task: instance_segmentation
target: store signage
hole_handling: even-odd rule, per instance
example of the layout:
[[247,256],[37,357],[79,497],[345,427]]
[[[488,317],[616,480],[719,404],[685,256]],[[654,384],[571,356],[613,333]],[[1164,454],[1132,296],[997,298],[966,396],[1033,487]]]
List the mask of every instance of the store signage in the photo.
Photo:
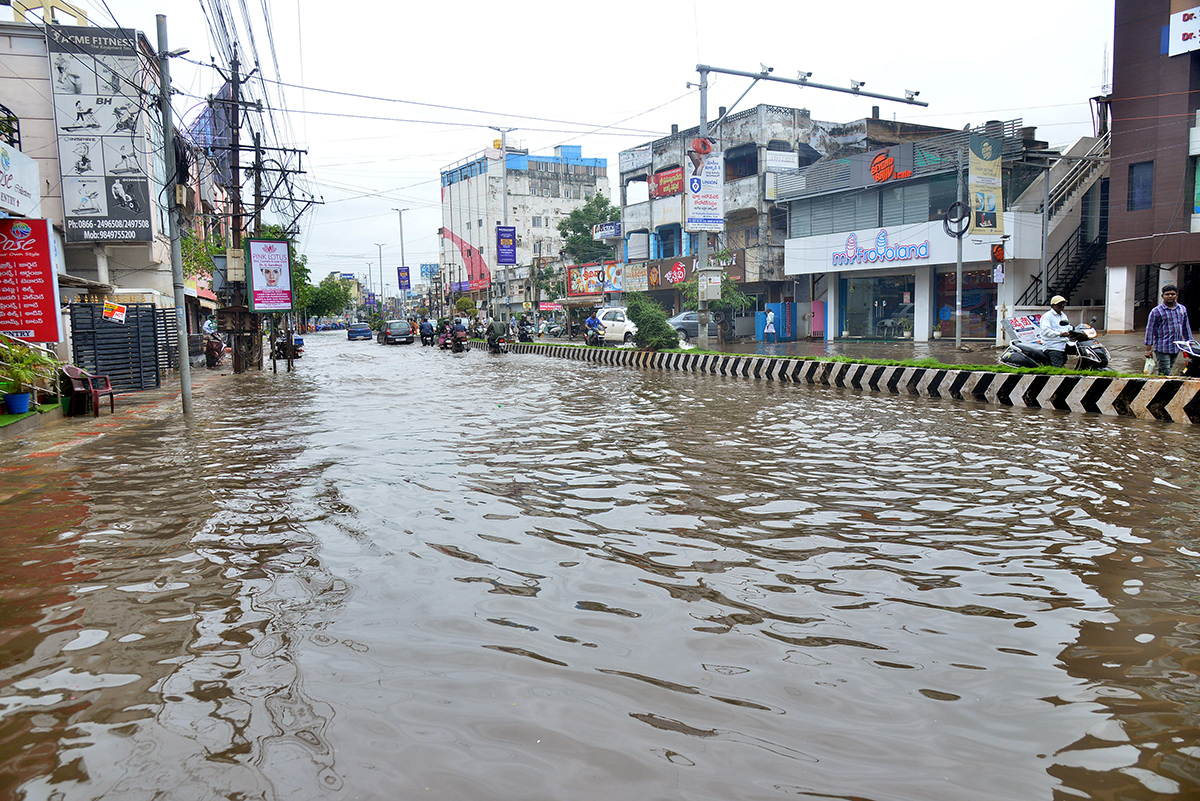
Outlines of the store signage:
[[38,163],[12,146],[5,143],[0,143],[0,210],[24,216],[30,216],[36,214],[40,204],[39,173]]
[[563,308],[561,304],[552,302],[539,302],[539,311],[562,311]]
[[256,313],[287,311],[292,310],[292,289],[290,267],[290,245],[288,241],[275,239],[245,239],[244,244],[247,256],[247,278],[251,297],[250,310]]
[[672,169],[651,175],[648,179],[650,197],[666,197],[678,194],[683,191],[683,167],[677,167]]
[[52,251],[51,231],[48,221],[40,219],[1,219],[0,224],[0,333],[34,342],[60,342],[61,338],[57,278]]
[[63,200],[65,237],[67,242],[153,242],[151,219],[152,192],[147,167],[147,154],[153,151],[145,131],[141,82],[143,73],[136,49],[136,35],[134,30],[59,26],[47,26],[51,81]]
[[1168,44],[1168,55],[1172,57],[1200,49],[1200,6],[1185,8],[1178,8],[1185,3],[1180,0],[1173,0],[1171,6],[1173,13],[1169,17]]
[[568,280],[567,285],[567,292],[568,296],[599,294],[605,290],[606,272],[605,265],[593,264],[592,265],[570,266],[567,271]]
[[881,183],[891,180],[899,180],[911,178],[913,173],[911,169],[901,170],[896,169],[896,161],[889,148],[871,157],[870,172],[872,179],[875,183]]
[[625,286],[625,291],[634,292],[643,292],[649,290],[646,262],[626,264],[624,280]]
[[596,224],[592,226],[592,237],[593,241],[599,241],[609,239],[622,239],[622,223],[619,221]]
[[516,244],[516,226],[496,226],[497,252],[497,265],[517,265]]
[[340,280],[355,280],[356,276],[352,273],[340,273]]
[[887,230],[881,229],[876,236],[873,249],[859,247],[857,233],[852,233],[847,237],[844,249],[831,255],[832,267],[845,266],[857,264],[871,264],[919,259],[925,260],[929,259],[929,239],[919,243],[890,245]]
[[604,288],[606,292],[624,292],[624,272],[625,264],[621,262],[610,263],[605,265],[605,283]]

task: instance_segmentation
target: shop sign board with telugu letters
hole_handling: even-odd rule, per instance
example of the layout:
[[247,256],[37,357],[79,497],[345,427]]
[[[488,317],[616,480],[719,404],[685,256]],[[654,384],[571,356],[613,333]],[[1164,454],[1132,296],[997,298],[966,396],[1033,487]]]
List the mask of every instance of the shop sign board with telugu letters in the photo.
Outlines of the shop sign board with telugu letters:
[[0,219],[0,333],[33,342],[47,343],[61,341],[62,336],[58,306],[59,287],[51,249],[55,246],[48,221],[43,219]]

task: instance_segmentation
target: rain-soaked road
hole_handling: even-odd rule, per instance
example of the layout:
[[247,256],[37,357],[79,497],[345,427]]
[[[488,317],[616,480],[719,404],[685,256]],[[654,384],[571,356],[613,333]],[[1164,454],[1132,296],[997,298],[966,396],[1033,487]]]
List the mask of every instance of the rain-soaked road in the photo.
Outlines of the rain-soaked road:
[[173,417],[119,427],[54,457],[30,457],[37,439],[0,449],[0,799],[146,799],[530,799],[853,799],[867,801],[1196,798],[1200,792],[1199,448],[1191,428],[692,375],[644,372],[528,356],[384,346],[315,334],[296,374],[230,376],[203,399],[193,428]]

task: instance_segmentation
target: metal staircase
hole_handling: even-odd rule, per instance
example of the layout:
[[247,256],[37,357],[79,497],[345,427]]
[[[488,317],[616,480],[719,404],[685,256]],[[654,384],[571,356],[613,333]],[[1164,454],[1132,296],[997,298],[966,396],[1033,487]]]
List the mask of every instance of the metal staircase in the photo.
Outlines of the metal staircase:
[[1043,297],[1050,297],[1057,294],[1069,297],[1097,264],[1105,259],[1107,244],[1107,226],[1103,226],[1098,236],[1090,242],[1084,242],[1084,224],[1080,224],[1047,264],[1047,277],[1048,291],[1043,295],[1041,291],[1041,275],[1034,276],[1033,281],[1017,302],[1017,306],[1033,305]]

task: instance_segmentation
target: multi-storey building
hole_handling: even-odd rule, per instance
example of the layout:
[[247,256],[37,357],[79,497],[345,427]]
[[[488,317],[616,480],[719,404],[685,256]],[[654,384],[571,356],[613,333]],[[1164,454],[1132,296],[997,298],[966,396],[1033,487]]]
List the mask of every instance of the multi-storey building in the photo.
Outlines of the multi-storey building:
[[[814,121],[808,110],[762,105],[727,116],[723,107],[708,128],[713,151],[723,154],[725,230],[711,241],[715,252],[721,252],[729,274],[759,305],[791,298],[791,287],[784,274],[784,248],[788,227],[786,204],[780,201],[778,179],[827,157],[849,150],[864,150],[910,141],[944,130],[878,119],[878,107],[872,118],[844,124]],[[699,135],[698,127],[682,131],[673,125],[671,135],[620,153],[621,199],[625,290],[647,291],[665,308],[679,310],[678,284],[695,279],[695,260],[700,234],[684,230],[684,182],[693,169],[689,156],[690,143]]]
[[[598,193],[608,196],[607,161],[601,158],[583,158],[579,146],[558,146],[552,156],[531,155],[527,150],[496,139],[493,146],[445,168],[441,174],[442,198],[442,249],[440,257],[443,281],[451,300],[466,293],[493,316],[502,320],[532,309],[539,292],[532,276],[534,265],[559,262],[561,241],[557,226],[567,216]],[[498,265],[496,228],[507,225],[515,228],[516,265]]]
[[[911,338],[921,341],[942,336],[993,339],[999,335],[998,318],[1043,308],[1050,295],[1064,294],[1072,307],[1104,305],[1103,263],[1107,204],[1107,168],[1103,165],[1108,136],[1086,137],[1064,153],[1051,152],[1019,120],[989,123],[979,129],[943,133],[913,142],[823,159],[803,170],[778,178],[778,194],[789,206],[785,272],[795,283],[798,317],[794,325],[800,334],[824,338]],[[978,209],[966,188],[972,134],[1000,143],[1001,206],[993,227],[962,237],[961,330],[957,321],[959,267],[958,238],[951,236],[947,213],[959,197]],[[997,271],[991,246],[1003,244],[1005,267]]]
[[1192,310],[1191,324],[1198,325],[1194,309],[1200,308],[1200,184],[1200,12],[1200,1],[1154,0],[1116,0],[1114,18],[1111,173],[1113,199],[1108,253],[1109,273],[1108,312],[1110,330],[1143,328],[1150,309],[1159,302],[1161,285],[1179,284],[1182,302]]

